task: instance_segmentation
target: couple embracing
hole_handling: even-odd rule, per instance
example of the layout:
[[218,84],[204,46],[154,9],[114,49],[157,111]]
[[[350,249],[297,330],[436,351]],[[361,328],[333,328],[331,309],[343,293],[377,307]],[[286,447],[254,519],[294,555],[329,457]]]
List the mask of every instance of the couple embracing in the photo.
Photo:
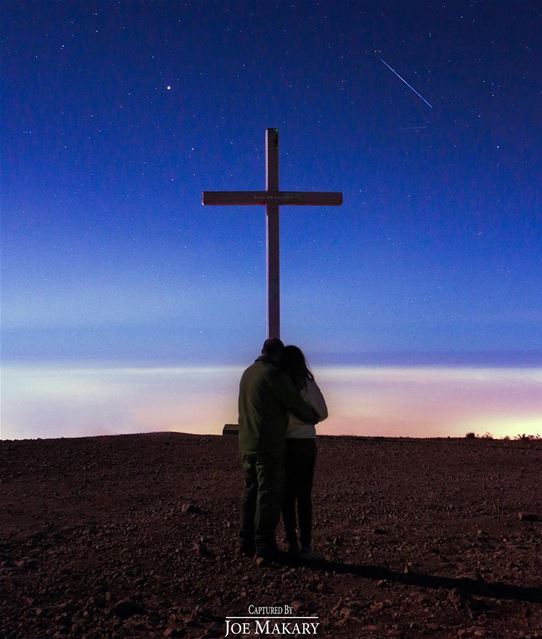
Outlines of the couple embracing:
[[327,417],[327,408],[323,397],[307,365],[302,351],[295,346],[284,346],[279,338],[269,338],[263,345],[262,354],[242,375],[239,392],[239,448],[244,477],[244,488],[242,498],[241,537],[240,549],[244,554],[256,557],[257,563],[266,563],[280,558],[275,536],[276,529],[282,512],[289,554],[305,561],[319,559],[311,550],[312,508],[311,493],[316,454],[315,425]]

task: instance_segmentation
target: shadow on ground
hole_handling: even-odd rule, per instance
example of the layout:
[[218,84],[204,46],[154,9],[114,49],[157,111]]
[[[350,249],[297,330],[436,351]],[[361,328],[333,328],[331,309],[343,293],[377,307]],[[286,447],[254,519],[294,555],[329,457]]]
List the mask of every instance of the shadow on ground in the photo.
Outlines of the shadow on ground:
[[[421,587],[435,589],[443,588],[449,590],[455,590],[468,595],[479,596],[497,599],[542,603],[542,587],[525,587],[499,582],[489,582],[479,579],[445,577],[412,572],[402,573],[390,570],[383,567],[343,563],[323,560],[303,564],[307,569],[316,571],[333,572],[340,574],[349,574],[368,579],[386,580],[392,582]],[[300,561],[287,560],[288,564],[300,566]]]

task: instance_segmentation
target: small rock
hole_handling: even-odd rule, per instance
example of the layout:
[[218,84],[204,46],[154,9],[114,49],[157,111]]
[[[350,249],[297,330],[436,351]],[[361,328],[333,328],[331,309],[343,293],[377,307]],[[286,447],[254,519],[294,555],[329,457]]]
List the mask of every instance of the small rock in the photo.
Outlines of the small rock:
[[134,615],[139,615],[145,613],[145,609],[143,605],[139,603],[129,599],[125,599],[119,601],[113,606],[112,611],[114,615],[122,619],[126,619]]
[[466,607],[467,597],[463,592],[456,588],[453,588],[448,594],[448,599],[453,606],[457,610],[465,609]]
[[203,514],[203,510],[199,507],[194,504],[189,502],[190,503],[185,503],[181,506],[181,510],[183,513],[194,514]]
[[347,606],[343,606],[340,610],[339,614],[343,619],[347,619],[351,616],[353,612],[351,608]]
[[296,599],[297,600],[292,601],[291,606],[292,609],[294,613],[297,613],[301,609],[303,605],[301,601]]
[[533,513],[529,513],[519,512],[518,517],[520,521],[535,522],[541,521],[542,519],[539,515]]
[[55,618],[55,620],[57,624],[68,625],[72,622],[71,621],[67,613],[63,612]]
[[343,604],[343,600],[341,599],[339,599],[339,600],[336,604],[331,610],[333,613],[337,613],[340,608],[341,608]]

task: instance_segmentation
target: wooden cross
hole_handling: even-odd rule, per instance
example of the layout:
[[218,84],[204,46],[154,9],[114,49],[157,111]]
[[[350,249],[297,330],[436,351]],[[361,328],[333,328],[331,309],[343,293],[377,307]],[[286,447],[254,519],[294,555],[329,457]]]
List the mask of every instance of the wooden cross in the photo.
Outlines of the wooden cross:
[[327,205],[336,206],[342,204],[342,192],[279,192],[278,147],[278,129],[267,129],[265,139],[266,161],[266,191],[206,191],[202,193],[202,205],[266,205],[266,259],[267,299],[267,317],[268,337],[280,337],[280,287],[279,264],[279,205]]

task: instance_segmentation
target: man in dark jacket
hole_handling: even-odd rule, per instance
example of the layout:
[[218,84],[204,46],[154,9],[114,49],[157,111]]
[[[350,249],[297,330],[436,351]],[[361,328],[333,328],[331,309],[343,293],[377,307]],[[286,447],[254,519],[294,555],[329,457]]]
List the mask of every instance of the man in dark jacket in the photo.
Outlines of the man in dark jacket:
[[284,475],[285,437],[289,412],[305,422],[315,423],[319,420],[318,413],[304,401],[288,375],[280,370],[278,365],[283,344],[278,338],[270,338],[264,344],[261,356],[242,374],[239,393],[239,448],[245,483],[242,499],[241,548],[242,552],[269,560],[277,555],[275,532],[280,515]]

